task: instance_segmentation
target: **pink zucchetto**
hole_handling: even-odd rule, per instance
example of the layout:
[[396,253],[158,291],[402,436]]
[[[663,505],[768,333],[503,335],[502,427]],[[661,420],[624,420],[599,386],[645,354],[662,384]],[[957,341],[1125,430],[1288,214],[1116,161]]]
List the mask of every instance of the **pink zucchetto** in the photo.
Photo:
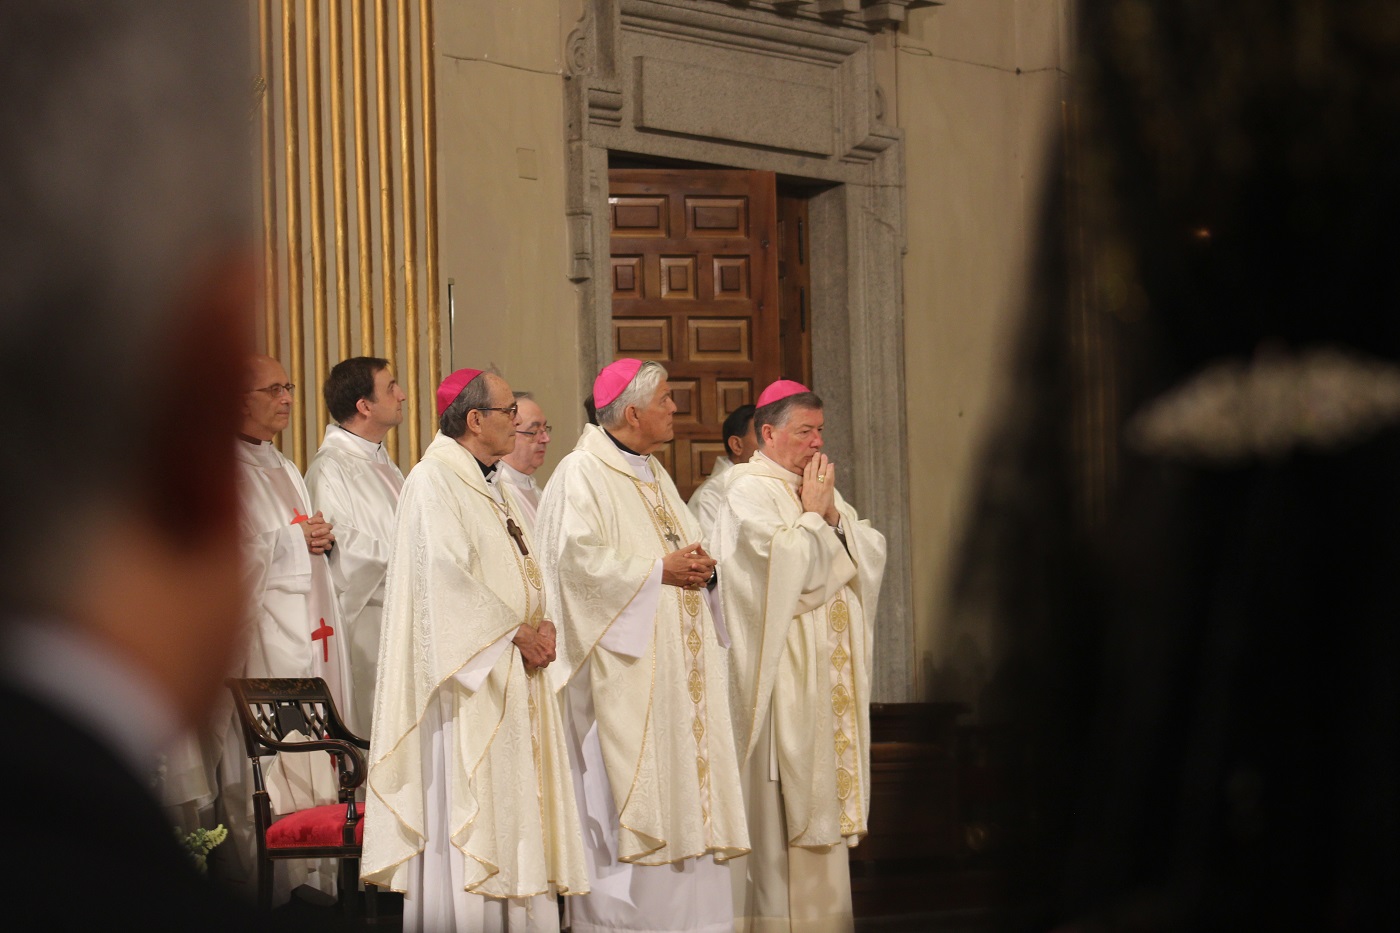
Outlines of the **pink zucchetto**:
[[439,418],[469,383],[484,371],[465,368],[455,371],[446,377],[437,389],[436,396],[437,413]]
[[755,407],[760,408],[796,394],[811,392],[809,388],[795,381],[780,379],[767,386],[759,396]]
[[593,397],[596,408],[600,409],[616,400],[626,387],[635,377],[642,365],[641,359],[624,358],[616,361],[603,368],[595,380],[593,387]]

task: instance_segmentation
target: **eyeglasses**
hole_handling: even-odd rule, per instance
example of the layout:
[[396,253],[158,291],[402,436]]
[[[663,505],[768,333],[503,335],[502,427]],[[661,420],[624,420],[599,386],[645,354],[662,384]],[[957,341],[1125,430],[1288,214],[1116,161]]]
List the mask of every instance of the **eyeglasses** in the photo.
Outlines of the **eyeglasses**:
[[274,384],[247,390],[251,392],[263,392],[274,398],[279,397],[284,393],[289,396],[293,395],[296,385],[292,383]]
[[532,438],[541,433],[548,434],[552,434],[552,425],[546,424],[535,430],[517,430],[516,433],[522,435],[527,436]]
[[493,407],[480,407],[474,410],[483,411],[494,411],[506,413],[514,420],[518,411],[518,404],[513,404],[507,408]]

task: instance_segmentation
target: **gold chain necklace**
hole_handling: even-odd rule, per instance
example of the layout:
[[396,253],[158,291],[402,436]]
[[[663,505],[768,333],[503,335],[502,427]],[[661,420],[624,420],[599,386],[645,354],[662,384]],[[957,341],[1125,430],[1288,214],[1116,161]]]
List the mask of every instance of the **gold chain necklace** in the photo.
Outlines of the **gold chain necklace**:
[[[679,522],[675,520],[666,504],[660,488],[660,480],[655,480],[647,484],[632,475],[632,480],[647,509],[653,525],[660,539],[669,544],[672,551],[680,549],[682,543],[677,531]],[[650,489],[656,498],[655,504],[646,496],[645,489]]]

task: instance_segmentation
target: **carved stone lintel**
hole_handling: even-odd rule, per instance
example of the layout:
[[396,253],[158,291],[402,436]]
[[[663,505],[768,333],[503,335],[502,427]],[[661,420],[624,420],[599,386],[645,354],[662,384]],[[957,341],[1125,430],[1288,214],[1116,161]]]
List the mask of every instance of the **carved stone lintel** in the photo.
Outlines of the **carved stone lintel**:
[[589,122],[606,126],[617,127],[621,125],[624,97],[620,89],[593,86],[588,88],[587,95]]
[[826,22],[874,31],[897,28],[906,21],[908,9],[941,5],[945,0],[772,0],[773,7],[790,13],[807,12],[820,17]]
[[873,126],[868,136],[856,143],[844,157],[846,161],[855,162],[870,162],[874,160],[902,138],[898,130],[879,126]]

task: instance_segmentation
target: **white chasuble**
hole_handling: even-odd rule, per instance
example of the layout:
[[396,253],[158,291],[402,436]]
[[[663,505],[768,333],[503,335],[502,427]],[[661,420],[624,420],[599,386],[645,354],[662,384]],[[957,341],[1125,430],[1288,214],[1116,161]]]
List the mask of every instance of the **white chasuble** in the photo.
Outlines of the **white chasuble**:
[[[746,762],[750,827],[756,842],[743,870],[760,885],[779,876],[783,889],[777,897],[749,896],[747,912],[758,930],[792,910],[792,927],[815,930],[849,927],[849,878],[841,852],[835,869],[792,847],[814,851],[854,846],[866,831],[869,797],[869,708],[874,618],[886,556],[885,540],[836,492],[842,537],[820,515],[804,511],[797,491],[801,478],[760,454],[731,471],[714,531],[715,555],[723,568],[719,585],[733,640],[731,694],[735,734]],[[841,921],[824,926],[817,917],[798,918],[814,899],[795,894],[811,882],[810,872],[846,878]]]
[[327,555],[340,607],[351,670],[350,710],[343,710],[353,731],[368,737],[372,708],[385,574],[403,476],[381,445],[359,437],[337,425],[330,425],[305,477],[313,508],[334,526],[335,545]]
[[558,928],[553,894],[587,890],[587,879],[560,713],[543,671],[527,672],[512,638],[522,623],[537,627],[544,617],[542,579],[528,534],[512,535],[521,518],[486,480],[476,459],[455,441],[438,434],[404,484],[388,566],[367,793],[362,879],[405,893],[404,929]]
[[593,894],[571,903],[575,933],[596,929],[663,930],[729,930],[728,871],[716,863],[744,854],[749,847],[727,698],[727,636],[711,609],[710,593],[661,584],[661,559],[669,552],[699,540],[699,528],[656,459],[624,455],[600,428],[590,425],[550,478],[540,505],[535,532],[546,580],[546,597],[559,629],[559,658],[548,672],[558,689],[568,684],[572,749],[586,842],[592,851]]

